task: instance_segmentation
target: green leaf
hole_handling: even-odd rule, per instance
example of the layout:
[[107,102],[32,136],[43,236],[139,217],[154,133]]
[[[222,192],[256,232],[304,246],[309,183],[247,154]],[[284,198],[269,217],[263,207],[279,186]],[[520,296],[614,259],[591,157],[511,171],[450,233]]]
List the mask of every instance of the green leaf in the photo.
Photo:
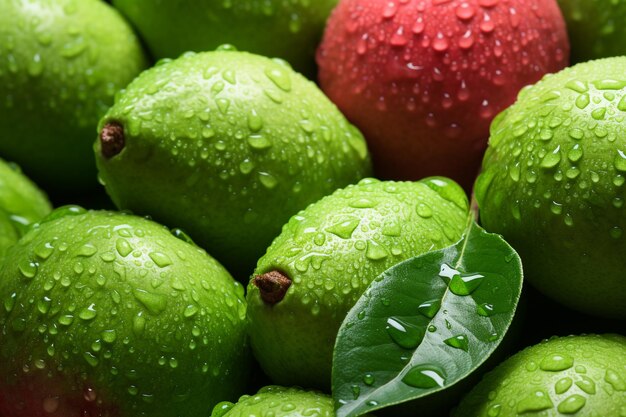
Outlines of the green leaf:
[[348,314],[340,329],[334,351],[332,386],[338,417],[358,416],[371,411],[422,397],[445,389],[467,377],[491,355],[500,343],[512,321],[521,292],[523,275],[520,257],[499,235],[489,234],[472,222],[463,238],[455,245],[410,259],[389,269],[376,279]]

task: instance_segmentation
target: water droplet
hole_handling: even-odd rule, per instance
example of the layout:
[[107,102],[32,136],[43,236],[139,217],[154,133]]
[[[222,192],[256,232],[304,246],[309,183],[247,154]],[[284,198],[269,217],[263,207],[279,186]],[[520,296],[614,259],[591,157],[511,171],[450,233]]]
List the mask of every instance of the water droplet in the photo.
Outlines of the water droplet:
[[478,305],[476,310],[478,315],[485,317],[489,317],[495,314],[494,308],[493,304],[487,303],[482,303]]
[[548,409],[553,407],[553,404],[550,398],[546,392],[538,390],[531,395],[520,400],[517,405],[517,413],[524,413],[536,411],[540,411]]
[[349,202],[349,206],[353,208],[372,208],[376,206],[375,202],[369,199],[364,198],[360,198],[358,199],[352,200]]
[[469,295],[474,292],[481,284],[485,277],[482,275],[477,273],[471,274],[459,274],[454,275],[451,280],[449,285],[450,291],[456,295],[463,296]]
[[131,253],[133,249],[129,242],[126,239],[120,238],[116,240],[116,249],[119,254],[123,257],[127,256]]
[[577,387],[579,387],[581,390],[590,395],[594,395],[596,392],[596,385],[594,381],[590,378],[586,376],[582,376],[580,380],[575,383]]
[[604,380],[610,384],[615,390],[621,392],[626,391],[626,382],[622,376],[612,369],[607,369],[605,375]]
[[164,311],[167,305],[167,298],[161,294],[151,293],[141,289],[135,289],[133,292],[134,297],[151,313],[157,315]]
[[574,363],[574,359],[570,356],[566,354],[552,354],[544,357],[540,363],[540,368],[545,371],[549,371],[553,372],[566,370],[572,367]]
[[420,203],[417,207],[416,211],[419,216],[423,218],[428,218],[432,217],[433,213],[432,209],[427,205],[422,203]]
[[9,297],[5,298],[4,303],[4,307],[6,312],[9,313],[12,311],[15,305],[17,295],[16,293],[12,293]]
[[191,304],[186,307],[183,314],[185,316],[184,317],[188,318],[192,317],[198,313],[199,311],[199,309],[197,305]]
[[99,360],[93,353],[89,352],[84,352],[83,355],[84,358],[90,366],[95,367],[99,364]]
[[573,383],[572,379],[568,377],[566,377],[557,381],[555,385],[555,392],[560,395],[568,391],[571,387]]
[[249,136],[247,140],[249,145],[254,149],[261,150],[269,148],[272,146],[272,142],[266,137],[262,135],[253,135]]
[[401,347],[407,349],[415,349],[420,344],[424,337],[424,332],[423,328],[395,317],[391,317],[387,321],[386,329],[392,340]]
[[466,335],[461,334],[444,340],[444,343],[450,346],[467,352],[469,348],[469,341]]
[[87,243],[80,247],[77,251],[77,256],[88,257],[90,257],[94,255],[97,251],[97,249],[93,244]]
[[360,219],[354,218],[352,219],[348,219],[327,228],[326,231],[335,235],[343,239],[350,239],[354,231],[358,226],[360,222]]
[[95,318],[97,314],[97,312],[95,308],[95,304],[92,303],[87,307],[81,310],[78,315],[80,319],[87,321],[91,320]]
[[172,264],[172,259],[171,261],[170,257],[163,253],[159,252],[150,252],[149,257],[153,260],[155,264],[161,268],[163,268]]
[[422,303],[418,306],[418,311],[426,317],[431,319],[437,314],[441,307],[441,299],[434,299],[432,300],[426,301]]
[[371,374],[366,374],[363,379],[363,380],[365,384],[370,386],[374,384],[375,380],[375,377]]
[[258,175],[259,175],[259,179],[262,185],[269,189],[271,189],[275,188],[278,183],[278,180],[272,174],[265,172],[259,172]]
[[18,268],[23,277],[28,279],[32,279],[37,274],[38,268],[38,263],[27,260],[23,260],[18,264]]
[[291,91],[291,79],[289,73],[285,69],[278,67],[272,67],[274,68],[269,68],[265,70],[265,74],[277,87],[286,92]]
[[259,116],[255,110],[252,110],[248,115],[248,126],[252,132],[257,132],[262,129],[263,125],[263,119]]
[[584,407],[586,403],[586,399],[582,396],[577,394],[574,394],[565,399],[566,400],[561,401],[557,407],[558,412],[564,414],[575,414]]
[[403,382],[408,385],[413,387],[425,389],[439,387],[444,387],[445,383],[445,377],[442,370],[432,365],[418,365],[411,368],[402,379]]
[[500,415],[501,409],[501,405],[499,404],[494,404],[490,406],[487,411],[487,417],[497,417]]
[[102,339],[105,343],[109,343],[110,344],[115,342],[117,336],[116,334],[116,330],[112,329],[110,330],[104,330],[102,333]]
[[557,165],[558,165],[561,160],[560,145],[559,145],[551,152],[547,154],[546,155],[542,160],[540,164],[541,167],[544,168],[548,169],[553,168]]
[[367,243],[366,257],[371,260],[376,261],[384,259],[389,256],[387,249],[383,246],[372,240],[369,240]]
[[356,400],[359,398],[360,394],[360,387],[357,385],[352,385],[351,387],[353,395],[353,399]]
[[40,244],[39,244],[35,247],[34,252],[40,259],[45,260],[49,258],[53,252],[54,251],[54,247],[49,242],[45,242]]
[[626,155],[623,150],[618,150],[616,156],[614,160],[614,165],[617,170],[622,172],[626,171]]

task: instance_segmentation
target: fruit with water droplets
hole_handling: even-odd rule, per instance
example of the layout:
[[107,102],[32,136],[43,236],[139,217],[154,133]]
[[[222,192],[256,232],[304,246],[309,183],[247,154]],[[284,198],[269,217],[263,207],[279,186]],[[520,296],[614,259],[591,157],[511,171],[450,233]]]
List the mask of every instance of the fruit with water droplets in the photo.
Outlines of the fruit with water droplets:
[[161,58],[174,58],[187,51],[207,51],[226,43],[235,45],[238,49],[266,56],[284,58],[300,71],[311,71],[314,66],[314,51],[321,37],[326,19],[339,0],[225,0],[221,1],[171,0],[162,0],[155,6],[152,0],[114,0],[113,4],[124,13],[135,26],[146,41],[154,56]]
[[28,175],[48,189],[70,191],[97,187],[95,166],[90,148],[96,124],[112,103],[114,94],[132,80],[147,64],[138,40],[130,27],[112,7],[99,0],[5,0],[0,3],[0,109],[0,129],[3,133],[0,143],[0,154],[20,164]]
[[468,213],[468,202],[463,190],[453,181],[442,178],[429,178],[418,182],[383,182],[367,179],[327,196],[291,218],[256,266],[255,276],[248,286],[249,330],[254,353],[266,373],[276,383],[324,388],[330,385],[332,351],[339,327],[348,312],[371,282],[386,269],[406,259],[456,242],[462,235]]
[[0,259],[4,256],[4,251],[18,239],[32,223],[38,221],[49,213],[52,208],[46,196],[37,186],[21,173],[20,169],[17,165],[6,162],[0,158]]
[[622,0],[558,0],[565,19],[571,44],[571,59],[573,63],[583,62],[593,59],[622,55],[626,54],[626,46],[623,41],[626,36],[626,27],[622,24],[626,19],[626,3]]
[[573,415],[582,416],[623,416],[626,404],[626,337],[614,334],[559,337],[544,341],[537,345],[527,348],[508,359],[486,375],[480,383],[466,396],[453,414],[456,417],[474,416],[479,417],[513,417],[526,415],[552,417]]
[[379,177],[394,179],[418,179],[428,175],[443,175],[451,177],[468,189],[477,173],[486,144],[491,120],[500,111],[513,102],[521,87],[536,81],[546,73],[557,71],[567,65],[569,49],[566,31],[556,0],[472,0],[458,1],[424,0],[391,1],[385,0],[345,0],[339,4],[329,19],[324,38],[317,55],[320,83],[325,92],[364,134],[372,151],[375,171]]
[[624,203],[626,199],[626,136],[624,126],[626,119],[626,57],[617,57],[581,64],[546,78],[535,85],[522,91],[516,103],[497,117],[491,128],[490,144],[483,162],[483,171],[476,183],[475,191],[484,227],[489,231],[499,233],[520,253],[529,282],[549,297],[569,307],[591,314],[626,319],[626,295],[624,273],[626,259],[621,255],[626,249],[626,219]]
[[237,403],[222,402],[214,408],[211,417],[239,417],[262,416],[285,417],[305,417],[309,416],[324,417],[335,417],[334,406],[332,398],[325,394],[317,391],[307,390],[297,387],[267,386],[260,389],[256,395],[243,395]]
[[176,237],[166,228],[144,218],[111,212],[90,211],[71,206],[55,210],[27,233],[9,250],[0,272],[0,415],[16,417],[82,417],[86,416],[119,417],[201,415],[223,399],[236,398],[245,385],[249,355],[245,333],[246,305],[242,287],[212,258],[196,246]]
[[120,208],[152,216],[163,223],[182,228],[238,277],[247,277],[256,262],[290,216],[309,204],[339,188],[355,182],[370,173],[370,159],[364,139],[315,85],[289,68],[284,62],[242,52],[222,50],[197,54],[190,53],[172,62],[165,62],[145,72],[128,87],[100,123],[100,137],[94,146],[101,178],[114,202]]

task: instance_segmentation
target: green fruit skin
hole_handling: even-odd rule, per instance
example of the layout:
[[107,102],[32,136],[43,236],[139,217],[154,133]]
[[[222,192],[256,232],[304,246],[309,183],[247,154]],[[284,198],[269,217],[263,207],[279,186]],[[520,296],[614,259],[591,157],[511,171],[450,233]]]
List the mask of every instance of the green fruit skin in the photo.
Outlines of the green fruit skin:
[[271,415],[275,417],[335,417],[333,398],[318,391],[305,390],[297,387],[267,386],[260,389],[256,395],[243,395],[236,404],[223,402],[214,408],[211,417],[243,417]]
[[250,275],[256,262],[290,216],[309,204],[341,187],[356,182],[371,172],[369,155],[363,137],[343,116],[315,85],[278,61],[242,52],[218,51],[196,54],[191,53],[147,71],[137,78],[119,98],[100,123],[100,130],[108,121],[123,124],[126,144],[121,153],[109,159],[102,155],[100,141],[95,142],[95,151],[100,177],[113,201],[120,208],[151,216],[160,222],[185,229],[198,244],[206,249],[239,278]]
[[22,174],[18,166],[7,162],[0,158],[0,262],[9,247],[14,244],[30,225],[44,217],[52,210],[51,205],[46,196],[35,184]]
[[187,51],[203,51],[212,50],[222,44],[234,44],[238,49],[266,56],[283,58],[300,71],[313,74],[315,50],[320,40],[327,18],[339,0],[226,0],[161,0],[157,6],[150,0],[116,0],[112,3],[123,12],[136,27],[146,41],[154,56],[158,58],[174,58]]
[[128,84],[147,64],[138,40],[129,26],[112,7],[99,0],[5,0],[0,3],[0,111],[0,130],[5,132],[0,143],[0,155],[16,162],[38,183],[49,189],[68,191],[97,187],[96,171],[90,147],[97,122],[112,103],[115,92]]
[[620,255],[626,251],[626,217],[623,204],[626,199],[624,180],[626,173],[626,99],[622,99],[626,91],[626,57],[618,57],[582,64],[545,78],[537,84],[522,91],[516,103],[497,117],[492,124],[489,146],[483,161],[483,170],[474,188],[483,225],[489,231],[499,233],[520,253],[528,280],[543,293],[569,307],[594,315],[626,319],[626,289],[623,271],[626,267],[626,258]]
[[28,178],[23,174],[18,166],[12,163],[8,163],[0,158],[0,208],[15,219],[14,222],[22,227],[18,228],[21,236],[23,228],[31,224],[40,220],[49,213],[52,209],[51,205],[46,195]]
[[452,244],[460,238],[464,230],[468,213],[467,197],[459,186],[450,180],[439,178],[430,178],[417,182],[381,182],[371,179],[362,180],[359,184],[342,189],[319,201],[292,217],[258,263],[255,275],[277,270],[291,278],[292,282],[283,300],[272,306],[262,300],[259,289],[251,282],[247,294],[250,339],[255,356],[268,376],[276,383],[326,389],[330,386],[332,353],[338,329],[345,316],[374,278],[390,267],[411,257]]
[[249,354],[245,329],[246,306],[242,288],[221,265],[199,248],[173,236],[168,229],[143,218],[111,212],[86,211],[73,206],[57,209],[10,248],[0,272],[0,362],[0,415],[16,417],[37,416],[80,417],[87,415],[106,417],[166,417],[201,415],[224,398],[237,398],[245,386]]
[[502,417],[533,416],[551,417],[575,415],[582,417],[611,416],[622,416],[626,410],[626,338],[618,334],[571,336],[550,339],[521,351],[501,364],[485,376],[481,382],[465,397],[453,414],[454,417]]
[[584,62],[593,59],[622,55],[626,54],[626,45],[624,41],[626,34],[626,27],[622,24],[626,19],[626,0],[558,0],[566,22],[571,46],[571,63]]

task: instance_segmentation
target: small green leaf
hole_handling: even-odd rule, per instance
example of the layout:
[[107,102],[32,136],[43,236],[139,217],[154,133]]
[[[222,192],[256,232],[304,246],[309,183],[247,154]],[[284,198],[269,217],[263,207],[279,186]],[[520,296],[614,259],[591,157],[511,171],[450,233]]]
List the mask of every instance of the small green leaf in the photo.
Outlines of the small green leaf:
[[340,329],[334,351],[332,386],[338,417],[358,416],[377,409],[419,398],[443,390],[468,376],[494,352],[511,324],[521,294],[523,273],[519,256],[499,235],[489,234],[472,222],[463,238],[455,245],[410,259],[389,269],[375,280],[348,314]]

